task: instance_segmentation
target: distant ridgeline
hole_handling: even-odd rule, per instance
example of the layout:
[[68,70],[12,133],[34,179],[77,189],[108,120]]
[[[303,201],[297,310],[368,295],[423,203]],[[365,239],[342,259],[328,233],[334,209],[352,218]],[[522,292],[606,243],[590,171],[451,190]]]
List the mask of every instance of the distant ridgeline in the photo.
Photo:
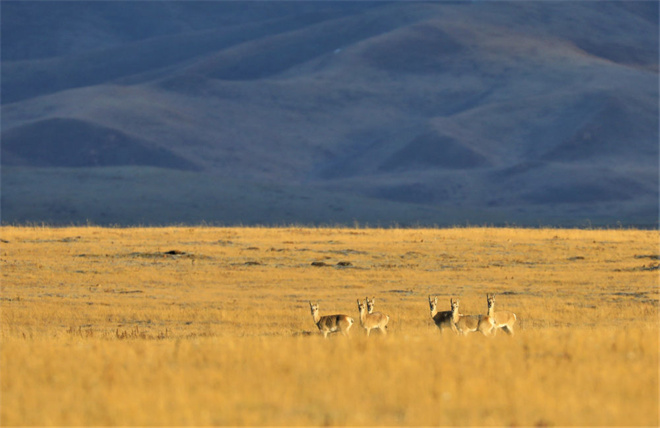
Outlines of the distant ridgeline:
[[27,222],[123,224],[207,223],[228,224],[322,224],[421,225],[490,224],[659,227],[658,2],[349,2],[86,2],[6,2],[2,11],[2,146],[2,222]]

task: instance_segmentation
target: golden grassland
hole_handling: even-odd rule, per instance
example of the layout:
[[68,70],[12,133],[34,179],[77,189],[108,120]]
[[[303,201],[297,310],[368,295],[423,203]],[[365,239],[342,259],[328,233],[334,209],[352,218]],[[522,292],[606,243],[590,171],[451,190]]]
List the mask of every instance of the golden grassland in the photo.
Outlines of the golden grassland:
[[[97,228],[1,227],[1,425],[524,425],[659,425],[659,372],[658,263],[658,231],[466,228],[444,229],[217,228],[203,227],[143,228]],[[461,337],[437,329],[429,316],[428,295],[438,295],[440,310],[449,310],[449,297],[460,298],[462,313],[485,313],[487,292],[496,294],[496,310],[510,310],[518,314],[515,337],[501,332],[491,339],[478,334]],[[321,314],[346,313],[356,320],[349,339],[333,334],[325,341],[312,322],[308,301],[319,301]],[[376,310],[390,315],[389,333],[366,335],[359,325],[356,299],[376,296]]]

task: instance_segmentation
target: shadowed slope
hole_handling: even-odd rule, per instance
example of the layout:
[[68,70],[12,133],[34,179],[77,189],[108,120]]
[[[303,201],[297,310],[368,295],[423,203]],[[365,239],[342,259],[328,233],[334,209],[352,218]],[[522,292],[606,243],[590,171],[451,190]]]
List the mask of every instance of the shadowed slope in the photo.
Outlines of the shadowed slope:
[[3,134],[3,162],[9,165],[20,165],[70,167],[140,165],[189,170],[197,169],[195,164],[181,157],[147,142],[127,135],[119,131],[77,120],[52,118],[12,129]]

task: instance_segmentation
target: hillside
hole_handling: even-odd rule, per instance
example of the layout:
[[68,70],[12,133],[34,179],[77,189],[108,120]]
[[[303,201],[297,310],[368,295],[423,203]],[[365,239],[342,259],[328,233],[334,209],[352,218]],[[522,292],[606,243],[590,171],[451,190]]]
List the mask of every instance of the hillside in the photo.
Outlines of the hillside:
[[[654,225],[658,223],[658,4],[654,2],[440,2],[436,3],[306,2],[145,2],[109,3],[11,2],[2,4],[2,220],[6,222],[41,221],[64,223],[93,221],[99,223],[221,222],[225,224],[362,222],[444,224],[471,222],[580,225],[585,223]],[[243,206],[210,204],[226,193],[246,192]],[[279,194],[291,194],[306,202],[292,211]],[[58,216],[50,209],[53,197],[68,207]],[[163,215],[173,203],[184,205],[177,216]],[[108,176],[120,177],[125,187],[103,182]],[[335,197],[342,201],[337,209],[328,209]],[[287,213],[275,219],[273,208]],[[196,188],[192,195],[178,188]],[[83,198],[96,194],[94,204]],[[138,179],[159,176],[156,182]]]

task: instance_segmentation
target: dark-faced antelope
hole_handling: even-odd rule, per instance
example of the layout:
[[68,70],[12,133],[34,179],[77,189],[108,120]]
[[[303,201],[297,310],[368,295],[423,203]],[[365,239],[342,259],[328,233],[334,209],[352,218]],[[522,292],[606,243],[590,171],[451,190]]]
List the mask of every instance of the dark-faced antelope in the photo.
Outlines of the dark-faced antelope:
[[463,315],[459,313],[459,300],[455,301],[451,300],[452,316],[452,322],[456,328],[462,335],[466,335],[471,332],[480,332],[485,336],[490,336],[495,328],[495,323],[492,317],[492,308],[489,303],[489,314],[485,315]]
[[353,318],[343,314],[320,316],[318,303],[309,302],[312,316],[315,323],[326,339],[329,333],[338,332],[347,337],[349,336],[348,332],[354,322]]
[[361,325],[367,332],[368,337],[371,329],[379,329],[383,334],[387,335],[386,327],[389,320],[389,316],[379,312],[373,313],[367,313],[367,310],[364,304],[358,299],[357,302],[360,315],[360,321]]
[[[513,325],[514,325],[518,317],[514,313],[507,311],[499,311],[495,312],[493,308],[493,317],[495,324],[495,328],[494,333],[499,329],[503,330],[510,335],[514,335]],[[494,309],[494,295],[486,295],[489,303],[489,307],[492,305]]]
[[455,332],[458,333],[452,321],[452,310],[437,312],[437,306],[438,300],[436,296],[432,299],[429,295],[429,304],[430,308],[431,316],[436,326],[440,329],[441,333],[446,328],[450,329]]

